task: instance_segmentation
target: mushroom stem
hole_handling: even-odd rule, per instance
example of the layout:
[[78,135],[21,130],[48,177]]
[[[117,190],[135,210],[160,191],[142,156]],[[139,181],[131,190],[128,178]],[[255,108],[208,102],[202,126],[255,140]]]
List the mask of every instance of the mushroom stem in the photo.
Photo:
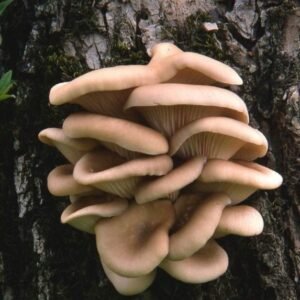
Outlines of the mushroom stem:
[[152,272],[163,259],[167,256],[169,249],[169,239],[168,232],[174,221],[174,211],[171,202],[166,200],[162,200],[140,205],[134,203],[120,216],[113,218],[100,220],[95,227],[97,247],[101,260],[113,271],[118,274],[127,277],[136,277],[143,276]]

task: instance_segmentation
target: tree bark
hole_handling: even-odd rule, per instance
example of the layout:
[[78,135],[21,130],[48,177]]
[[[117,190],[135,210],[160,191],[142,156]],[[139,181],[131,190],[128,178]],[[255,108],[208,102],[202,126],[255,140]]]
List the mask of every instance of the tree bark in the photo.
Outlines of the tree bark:
[[[89,70],[121,64],[139,64],[148,62],[147,50],[155,43],[162,41],[171,41],[183,49],[211,56],[228,64],[238,71],[244,81],[244,85],[234,89],[245,101],[250,111],[251,125],[262,131],[266,136],[270,145],[268,155],[261,162],[283,174],[284,184],[280,189],[270,192],[257,192],[246,202],[258,208],[264,217],[265,229],[261,236],[250,238],[226,237],[220,242],[230,256],[229,270],[216,281],[200,285],[189,285],[177,281],[160,271],[151,289],[131,299],[283,299],[294,300],[300,297],[299,275],[300,271],[300,190],[299,186],[300,156],[300,122],[299,89],[300,65],[300,14],[299,1],[259,0],[216,1],[188,0],[165,1],[159,0],[97,1],[45,0],[16,0],[7,9],[1,19],[3,40],[0,58],[2,64],[1,71],[13,69],[16,98],[0,103],[0,198],[1,245],[0,262],[0,275],[1,299],[124,299],[114,289],[103,273],[96,250],[94,237],[77,231],[68,226],[60,224],[60,215],[68,200],[53,197],[47,192],[46,179],[48,172],[63,161],[56,151],[41,144],[37,139],[38,132],[47,127],[58,127],[67,114],[77,109],[72,106],[50,107],[48,103],[48,91],[53,84],[71,79]],[[210,31],[205,22],[217,23],[218,31]]]

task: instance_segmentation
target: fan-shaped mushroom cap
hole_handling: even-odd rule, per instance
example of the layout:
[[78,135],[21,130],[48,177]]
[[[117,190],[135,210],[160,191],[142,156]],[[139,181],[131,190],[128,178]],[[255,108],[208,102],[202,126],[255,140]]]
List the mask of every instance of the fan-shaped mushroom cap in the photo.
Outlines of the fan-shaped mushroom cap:
[[116,154],[107,150],[99,150],[87,154],[80,159],[75,166],[73,173],[75,180],[84,185],[91,185],[109,193],[115,194],[125,198],[129,198],[133,196],[138,184],[144,179],[143,176],[160,176],[166,174],[172,169],[173,165],[172,159],[167,155],[163,155],[151,157],[136,158],[130,161],[127,161]]
[[76,113],[71,115],[64,121],[63,130],[66,135],[73,138],[79,138],[86,137],[95,139],[103,143],[106,147],[124,157],[129,158],[136,157],[137,156],[136,152],[152,155],[164,154],[168,152],[168,143],[164,136],[163,136],[158,132],[152,129],[136,123],[125,120],[88,113]]
[[140,277],[128,277],[122,276],[118,274],[113,271],[107,266],[102,262],[101,262],[105,273],[115,288],[120,294],[128,296],[135,295],[140,293],[147,289],[152,283],[154,281],[156,274],[156,270],[155,270],[148,274]]
[[205,198],[203,196],[195,195],[183,195],[177,199],[175,205],[176,219],[175,232],[170,237],[170,248],[168,257],[172,260],[182,260],[192,255],[204,246],[213,235],[219,223],[224,207],[232,202],[226,194],[217,193]]
[[[184,52],[171,43],[161,43],[156,45],[151,49],[152,58],[148,66],[155,66],[158,74],[161,78],[160,82],[170,82],[196,84],[210,84],[214,82],[219,82],[225,84],[242,84],[242,80],[236,72],[230,67],[216,60],[200,54],[189,52]],[[164,68],[163,70],[159,68],[159,66]],[[164,70],[164,74],[160,74],[163,72]]]
[[89,197],[83,198],[68,206],[63,212],[61,216],[61,222],[66,223],[80,230],[93,234],[96,223],[102,218],[106,218],[120,215],[122,213],[127,209],[128,205],[128,201],[124,199],[114,196],[110,196],[106,195],[105,197]]
[[179,190],[195,180],[201,172],[206,159],[202,157],[196,157],[184,163],[178,167],[174,169],[167,174],[157,179],[151,180],[150,181],[140,185],[136,191],[135,196],[137,203],[143,203],[166,197],[167,198],[173,193]]
[[106,220],[100,220],[95,227],[97,246],[98,251],[102,261],[114,272],[123,276],[130,277],[136,277],[143,276],[152,272],[157,265],[165,258],[168,253],[169,247],[169,241],[168,232],[174,221],[174,210],[171,201],[163,200],[141,205],[133,204],[120,216]]
[[180,128],[195,120],[206,117],[215,116],[222,116],[238,120],[245,123],[249,123],[249,118],[246,106],[242,99],[232,92],[228,90],[212,86],[180,84],[157,84],[139,87],[133,90],[128,99],[125,105],[125,109],[133,108],[138,110],[150,125],[167,136],[170,137]]
[[181,281],[189,283],[202,283],[213,280],[222,275],[227,270],[228,266],[228,258],[227,254],[224,249],[219,246],[214,240],[210,240],[205,247],[201,249],[192,256],[180,261],[173,261],[169,259],[165,259],[159,266],[173,277]]
[[267,141],[264,135],[259,131],[239,121],[223,117],[207,117],[190,123],[177,131],[170,140],[170,155],[176,155],[182,158],[187,158],[199,155],[209,158],[229,159],[237,153],[245,160],[253,160],[266,154],[268,145]]
[[219,224],[214,235],[214,238],[217,238],[232,234],[243,236],[252,236],[260,234],[262,231],[264,226],[264,222],[262,217],[260,213],[254,208],[250,206],[244,205],[226,207],[223,211]]
[[223,192],[227,193],[233,202],[234,205],[244,200],[258,189],[274,189],[280,186],[282,182],[282,178],[280,174],[268,168],[253,162],[241,161],[229,161],[214,159],[208,161],[199,177],[191,186],[191,190],[194,192]]
[[65,164],[67,165],[62,165],[57,167],[50,172],[47,179],[47,183],[49,192],[55,196],[60,196],[79,195],[88,193],[95,190],[93,187],[82,185],[75,181],[73,177],[73,170],[74,166],[70,164]]
[[71,163],[75,163],[79,159],[87,152],[95,148],[100,145],[94,140],[83,138],[85,139],[75,139],[67,137],[63,132],[63,130],[58,128],[48,128],[41,131],[38,136],[40,141],[48,145],[56,147]]
[[133,87],[169,81],[187,83],[205,84],[217,81],[226,84],[241,84],[242,80],[234,70],[228,66],[211,58],[199,54],[184,52],[172,44],[163,43],[155,46],[152,52],[152,58],[148,65],[138,65],[120,66],[105,68],[87,73],[75,79],[70,82],[54,86],[50,92],[50,104],[59,105],[70,102],[79,104],[90,111],[117,117],[127,117],[122,110],[123,105]]

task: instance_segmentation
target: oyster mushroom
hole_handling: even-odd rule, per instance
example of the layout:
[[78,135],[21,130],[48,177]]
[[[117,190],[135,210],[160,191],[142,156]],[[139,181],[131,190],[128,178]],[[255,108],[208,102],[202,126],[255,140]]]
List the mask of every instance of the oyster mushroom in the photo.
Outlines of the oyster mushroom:
[[116,273],[110,269],[107,265],[102,262],[101,262],[105,273],[115,288],[120,294],[128,296],[135,295],[140,293],[147,289],[152,283],[154,281],[156,274],[156,270],[152,271],[152,272],[143,276],[137,277],[128,277],[122,276]]
[[137,110],[144,118],[149,125],[165,135],[165,136],[170,137],[179,129],[191,122],[203,118],[213,116],[222,116],[234,119],[248,124],[249,118],[246,106],[242,99],[232,92],[228,90],[212,86],[180,84],[158,84],[154,85],[148,85],[139,87],[133,90],[128,99],[125,105],[125,109],[130,110]]
[[139,203],[143,203],[151,201],[162,198],[169,198],[181,189],[198,178],[206,161],[203,157],[195,157],[186,162],[185,162],[165,175],[153,180],[149,180],[149,181],[140,185],[137,189],[135,193],[135,200]]
[[246,205],[240,205],[236,206],[227,207],[223,210],[221,218],[213,237],[216,238],[222,237],[227,235],[232,234],[243,236],[252,236],[260,234],[262,231],[264,226],[264,222],[262,217],[260,213],[254,208],[250,206]]
[[194,192],[202,192],[206,193],[217,192],[223,192],[227,193],[234,204],[236,204],[244,200],[258,189],[274,189],[280,186],[282,182],[282,178],[280,174],[268,168],[253,162],[241,161],[228,161],[216,159],[212,159],[207,162],[198,178],[188,189]]
[[134,87],[151,84],[170,81],[171,82],[205,84],[215,82],[220,82],[226,84],[241,84],[242,80],[234,70],[228,66],[211,58],[195,53],[183,52],[174,45],[167,43],[162,43],[155,46],[151,51],[151,59],[148,65],[136,65],[120,66],[105,68],[87,73],[67,83],[60,83],[52,88],[49,96],[51,104],[58,105],[66,103],[75,103],[80,105],[89,111],[111,116],[132,119],[136,117],[123,112],[123,106],[128,96]]
[[161,268],[168,273],[173,277],[181,281],[189,283],[202,283],[213,280],[217,278],[223,274],[227,270],[228,266],[228,258],[227,254],[223,248],[218,245],[215,241],[211,240],[205,246],[193,255],[183,260],[175,261],[169,259],[165,259],[160,265]]
[[184,159],[199,155],[209,158],[217,158],[226,160],[232,158],[237,153],[245,160],[253,160],[266,154],[268,145],[266,138],[261,132],[239,121],[223,117],[207,117],[190,123],[177,131],[170,140],[170,149],[169,153],[171,156],[175,155]]
[[85,185],[90,185],[106,192],[126,198],[131,198],[134,194],[137,187],[146,176],[161,176],[167,173],[172,169],[173,165],[172,159],[167,155],[162,155],[151,157],[146,157],[138,158],[128,161],[114,153],[107,150],[98,150],[84,155],[76,164],[73,173],[74,179],[79,183]]
[[151,155],[163,154],[168,152],[168,142],[159,132],[139,124],[125,120],[89,113],[77,113],[69,116],[63,123],[63,131],[68,137],[75,138],[80,138],[85,137],[97,140],[106,147],[111,150],[116,152],[120,155],[127,158],[132,158],[137,156],[141,153]]
[[66,223],[70,225],[79,230],[93,234],[96,223],[102,218],[107,218],[117,216],[124,212],[128,206],[128,200],[114,196],[107,195],[100,197],[84,197],[68,206],[63,212],[61,216],[61,221],[64,225]]
[[65,164],[67,165],[62,165],[57,167],[50,172],[47,179],[47,183],[48,189],[51,194],[55,196],[68,196],[73,195],[71,196],[78,195],[76,196],[84,195],[93,191],[95,191],[95,188],[86,185],[82,185],[77,182],[73,177],[73,172],[74,166],[70,164]]
[[75,139],[67,137],[64,133],[62,129],[56,128],[48,128],[41,131],[38,136],[39,140],[44,143],[48,145],[56,147],[65,157],[69,161],[74,164],[86,153],[94,149],[99,146],[98,142],[94,140],[84,138],[82,139]]
[[129,277],[136,277],[143,276],[152,272],[168,254],[169,246],[169,241],[168,232],[172,225],[174,220],[174,211],[171,202],[166,200],[162,200],[140,205],[133,203],[130,206],[122,215],[109,219],[104,219],[99,221],[95,228],[97,247],[101,260],[114,272],[122,276]]
[[191,195],[182,195],[177,199],[175,203],[176,221],[174,231],[170,237],[170,248],[168,258],[172,260],[182,260],[192,255],[202,248],[213,235],[220,221],[224,208],[231,203],[229,197],[223,193],[216,193],[209,196]]

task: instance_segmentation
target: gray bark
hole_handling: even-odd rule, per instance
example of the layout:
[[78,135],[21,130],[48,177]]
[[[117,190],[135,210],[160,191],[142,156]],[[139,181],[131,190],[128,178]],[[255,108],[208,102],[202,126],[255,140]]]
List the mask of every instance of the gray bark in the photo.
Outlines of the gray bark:
[[[0,294],[2,299],[122,299],[107,280],[99,263],[93,237],[74,230],[68,226],[59,224],[60,215],[68,200],[55,198],[47,192],[46,177],[50,170],[63,161],[56,151],[40,144],[37,139],[38,132],[43,128],[60,125],[64,117],[76,108],[69,106],[56,108],[48,106],[48,93],[51,86],[57,82],[69,80],[89,70],[113,65],[146,63],[149,59],[147,53],[152,44],[162,41],[172,41],[183,49],[205,54],[229,64],[239,72],[244,80],[244,85],[235,90],[246,102],[250,112],[252,126],[260,129],[266,136],[270,144],[270,150],[262,162],[283,175],[284,183],[280,189],[270,192],[258,192],[246,202],[259,208],[265,220],[265,230],[260,236],[252,238],[227,237],[221,241],[230,258],[230,265],[226,274],[217,280],[201,285],[188,285],[174,280],[161,271],[151,288],[133,299],[282,299],[294,300],[300,297],[299,275],[300,271],[300,191],[299,187],[300,155],[300,117],[299,94],[300,59],[299,55],[300,37],[300,11],[298,1],[261,0],[212,1],[192,0],[173,1],[145,0],[111,1],[49,0],[45,1],[15,0],[2,17],[3,43],[0,56],[3,69],[12,69],[14,73],[16,99],[0,103],[0,200],[1,243],[0,264]],[[217,23],[219,30],[210,32],[206,22]]]

